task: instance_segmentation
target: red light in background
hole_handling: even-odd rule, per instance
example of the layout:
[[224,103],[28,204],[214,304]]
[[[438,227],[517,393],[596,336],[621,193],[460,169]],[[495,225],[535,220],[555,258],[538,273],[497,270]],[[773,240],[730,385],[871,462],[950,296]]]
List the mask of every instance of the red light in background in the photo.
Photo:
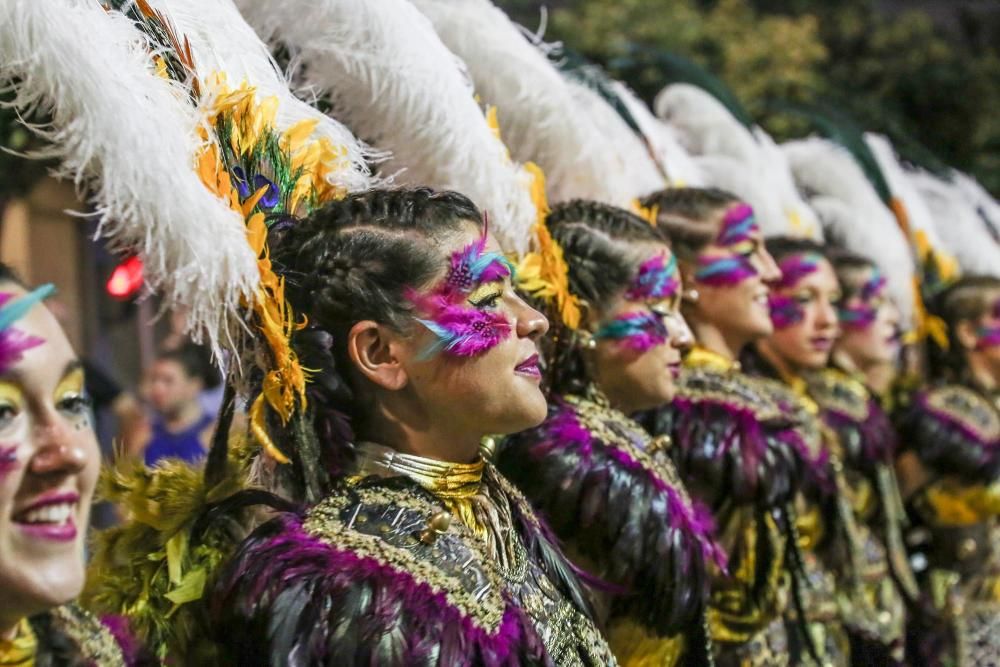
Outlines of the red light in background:
[[134,295],[141,287],[143,283],[143,263],[137,256],[133,256],[118,265],[114,270],[106,285],[107,292],[112,296],[119,299],[125,299]]

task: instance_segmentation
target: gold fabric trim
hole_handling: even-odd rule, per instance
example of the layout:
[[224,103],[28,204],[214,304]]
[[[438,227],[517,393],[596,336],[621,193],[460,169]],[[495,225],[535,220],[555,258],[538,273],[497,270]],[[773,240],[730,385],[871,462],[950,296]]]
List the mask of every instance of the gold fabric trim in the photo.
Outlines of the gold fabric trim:
[[740,363],[735,360],[729,359],[722,355],[699,345],[695,345],[688,353],[685,357],[684,362],[685,366],[692,368],[703,368],[712,370],[718,372],[728,372],[732,371],[739,372],[741,369]]
[[951,417],[973,432],[982,442],[993,443],[1000,443],[1000,408],[976,391],[960,385],[947,385],[931,391],[926,398],[928,406]]
[[670,637],[658,637],[650,633],[640,625],[631,619],[623,618],[613,622],[608,631],[608,639],[620,667],[674,667],[678,665],[686,644],[683,634]]
[[[648,433],[635,421],[620,411],[611,407],[607,400],[595,387],[588,392],[586,397],[567,395],[563,398],[573,409],[578,422],[597,439],[612,447],[622,451],[648,471],[676,490],[685,503],[690,505],[691,501],[686,489],[670,458],[665,455],[655,455],[647,449],[638,446],[628,438],[631,433],[637,441],[651,445]],[[661,438],[657,451],[669,450],[669,445]]]
[[83,657],[97,667],[125,667],[125,660],[118,643],[108,629],[94,616],[71,604],[59,607],[51,612],[55,624],[79,646]]
[[842,413],[852,420],[858,422],[863,422],[868,419],[870,411],[869,403],[871,395],[863,383],[836,369],[829,368],[804,376],[808,386],[808,393],[821,407]]
[[37,639],[28,620],[23,618],[15,628],[15,633],[12,639],[6,639],[0,638],[0,667],[33,667],[37,648]]
[[[347,497],[338,494],[326,498],[310,510],[303,525],[306,531],[337,549],[346,549],[409,574],[418,582],[426,584],[436,593],[443,594],[450,604],[457,608],[478,627],[491,634],[495,633],[501,623],[506,606],[502,594],[504,587],[502,578],[490,559],[479,548],[479,543],[463,525],[457,525],[448,530],[458,532],[458,536],[472,553],[489,585],[474,595],[457,576],[451,575],[436,564],[433,546],[424,548],[416,533],[411,536],[411,543],[404,547],[391,544],[379,535],[360,532],[352,527],[352,517],[345,521],[341,514],[357,504]],[[401,513],[407,510],[429,518],[443,509],[419,493],[403,490],[388,493],[385,488],[356,486],[353,490],[358,503]]]
[[516,579],[523,576],[526,565],[526,558],[517,541],[511,539],[510,531],[513,521],[509,503],[505,497],[491,492],[489,485],[483,485],[485,461],[480,455],[475,462],[467,464],[440,461],[403,453],[375,443],[364,442],[357,444],[356,475],[360,477],[374,474],[385,477],[400,475],[408,477],[438,498],[448,511],[457,518],[485,545],[487,554],[497,562],[507,577]]

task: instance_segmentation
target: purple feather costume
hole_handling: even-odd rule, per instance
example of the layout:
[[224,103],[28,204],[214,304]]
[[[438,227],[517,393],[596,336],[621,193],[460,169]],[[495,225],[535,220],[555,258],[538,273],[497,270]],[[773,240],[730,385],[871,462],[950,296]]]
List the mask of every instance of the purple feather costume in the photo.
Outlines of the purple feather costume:
[[850,512],[851,517],[842,516],[837,527],[842,531],[841,539],[831,540],[827,559],[838,579],[838,588],[851,603],[842,605],[852,643],[851,654],[853,664],[900,664],[903,658],[905,609],[904,598],[915,600],[917,588],[906,554],[902,531],[905,515],[893,465],[896,435],[890,421],[864,384],[841,371],[832,368],[805,375],[807,395],[818,405],[821,419],[836,443],[842,468],[839,478],[845,498],[838,500],[841,514]]
[[922,597],[919,612],[910,620],[910,649],[915,659],[926,665],[962,664],[975,665],[995,663],[1000,652],[1000,557],[996,545],[1000,543],[1000,530],[996,523],[1000,508],[997,483],[1000,478],[1000,410],[997,398],[963,385],[944,385],[917,392],[908,406],[901,409],[899,421],[901,450],[915,456],[931,478],[907,502],[913,529],[910,537],[911,549],[926,566],[917,572]]
[[[711,518],[703,507],[691,501],[667,454],[659,451],[641,426],[607,404],[606,399],[594,390],[586,397],[568,396],[551,400],[548,419],[540,426],[507,438],[498,457],[498,467],[524,492],[582,564],[592,567],[596,575],[616,587],[610,601],[609,618],[611,644],[622,661],[638,648],[618,639],[617,624],[622,621],[640,626],[644,636],[658,637],[646,648],[661,660],[678,660],[683,649],[687,664],[698,664],[696,657],[704,651],[703,614],[708,592],[708,569],[725,570],[725,554],[714,539]],[[668,645],[676,634],[683,633],[689,644],[684,650],[678,641]]]
[[709,631],[715,646],[716,665],[788,665],[788,648],[782,615],[788,591],[784,575],[791,534],[788,506],[802,477],[822,468],[804,454],[806,445],[796,428],[798,422],[764,385],[765,381],[742,374],[736,365],[700,347],[687,356],[677,396],[671,405],[641,416],[641,421],[654,436],[668,435],[672,440],[670,453],[693,495],[710,507],[722,542],[727,545],[728,573],[712,576],[708,611]]
[[595,666],[615,663],[592,621],[574,572],[520,494],[487,463],[481,481],[492,497],[506,499],[511,523],[505,532],[518,557],[505,568],[461,522],[440,522],[449,512],[442,500],[405,476],[350,478],[304,515],[284,514],[262,526],[244,541],[215,584],[211,599],[214,635],[232,650],[233,665],[378,665],[387,667],[416,665],[513,667],[517,665],[566,665]]

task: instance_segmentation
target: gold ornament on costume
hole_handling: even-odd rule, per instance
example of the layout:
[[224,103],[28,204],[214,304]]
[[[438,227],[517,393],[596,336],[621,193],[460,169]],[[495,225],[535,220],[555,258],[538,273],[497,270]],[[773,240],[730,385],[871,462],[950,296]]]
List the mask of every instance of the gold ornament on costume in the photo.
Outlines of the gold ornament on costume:
[[568,282],[568,269],[561,246],[553,239],[545,223],[549,209],[545,193],[545,177],[540,168],[533,163],[526,163],[523,167],[533,175],[532,194],[538,215],[538,221],[533,229],[536,235],[537,250],[526,255],[517,267],[518,287],[529,294],[554,305],[563,324],[571,330],[579,329],[581,318],[581,311],[578,299],[570,292]]
[[234,89],[227,84],[225,72],[215,72],[206,77],[199,76],[187,37],[176,34],[168,19],[142,0],[136,3],[143,30],[161,44],[162,51],[150,55],[157,75],[177,81],[190,89],[193,102],[205,111],[205,123],[198,128],[202,145],[192,165],[204,186],[241,216],[246,225],[247,241],[257,258],[259,283],[251,303],[244,304],[251,312],[249,324],[263,335],[265,357],[263,388],[250,410],[251,432],[269,456],[283,464],[289,461],[268,436],[266,417],[268,407],[286,424],[295,413],[306,410],[306,374],[289,342],[293,332],[305,326],[305,321],[297,319],[284,296],[284,279],[273,272],[267,246],[268,223],[272,220],[304,215],[325,202],[345,196],[345,189],[333,184],[332,175],[347,165],[346,149],[317,134],[318,118],[305,119],[282,131],[277,125],[278,96],[257,100],[256,88],[245,81]]
[[948,350],[950,346],[947,325],[941,318],[928,312],[924,300],[924,292],[928,282],[932,282],[931,288],[938,290],[954,282],[959,276],[959,268],[954,258],[934,248],[923,230],[918,230],[911,235],[919,264],[922,269],[923,278],[915,277],[913,283],[915,329],[907,335],[906,342],[911,344],[929,338],[942,350]]
[[651,207],[644,207],[639,199],[634,199],[632,202],[633,211],[640,217],[647,221],[651,226],[656,227],[658,223],[659,205],[654,203]]
[[16,627],[13,638],[7,639],[0,638],[0,666],[7,667],[33,667],[37,650],[37,639],[27,619],[22,619]]
[[[515,570],[525,565],[516,547],[509,539],[509,527],[513,525],[510,505],[501,494],[496,494],[485,481],[486,462],[481,453],[473,463],[445,462],[399,452],[389,447],[369,442],[357,444],[356,468],[352,478],[357,479],[373,474],[383,476],[402,475],[414,481],[437,498],[447,509],[450,514],[456,518],[484,543],[490,556],[496,558],[502,569]],[[450,523],[437,514],[428,518],[428,526],[418,537],[429,544],[446,532]]]

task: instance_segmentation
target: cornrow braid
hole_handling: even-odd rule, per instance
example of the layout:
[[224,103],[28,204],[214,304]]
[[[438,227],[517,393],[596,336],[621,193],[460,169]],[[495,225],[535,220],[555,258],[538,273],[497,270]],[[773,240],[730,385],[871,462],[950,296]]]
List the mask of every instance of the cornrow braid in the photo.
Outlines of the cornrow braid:
[[[570,292],[598,313],[607,308],[629,285],[644,258],[632,245],[636,243],[666,243],[664,236],[647,222],[629,211],[599,202],[586,200],[573,200],[553,207],[546,220],[552,237],[562,248],[567,266]],[[547,363],[547,384],[550,391],[557,393],[580,393],[587,383],[583,360],[577,345],[568,331],[554,331],[544,341]],[[549,312],[550,322],[559,323],[558,313]]]
[[791,255],[806,253],[810,253],[826,257],[826,248],[822,245],[810,239],[797,237],[783,236],[777,236],[766,239],[765,244],[767,251],[773,257],[775,261],[780,263],[782,259]]
[[[293,335],[292,343],[304,366],[313,372],[308,386],[312,424],[290,424],[284,428],[284,436],[294,444],[287,452],[295,465],[278,467],[292,469],[292,475],[281,483],[292,497],[319,498],[328,482],[328,474],[342,470],[355,430],[363,426],[367,411],[347,354],[346,337],[353,324],[368,319],[404,332],[413,310],[406,296],[407,289],[425,287],[447,262],[442,249],[448,236],[483,224],[479,209],[466,197],[458,193],[421,188],[377,189],[351,194],[312,213],[307,219],[273,226],[269,242],[274,270],[286,279],[286,297],[297,316],[304,316],[310,325]],[[272,432],[282,432],[282,426],[271,422]]]
[[642,198],[640,202],[644,208],[655,210],[657,215],[657,228],[661,230],[669,237],[672,248],[679,259],[690,260],[705,246],[713,242],[718,234],[722,211],[741,200],[736,195],[717,188],[666,188]]

